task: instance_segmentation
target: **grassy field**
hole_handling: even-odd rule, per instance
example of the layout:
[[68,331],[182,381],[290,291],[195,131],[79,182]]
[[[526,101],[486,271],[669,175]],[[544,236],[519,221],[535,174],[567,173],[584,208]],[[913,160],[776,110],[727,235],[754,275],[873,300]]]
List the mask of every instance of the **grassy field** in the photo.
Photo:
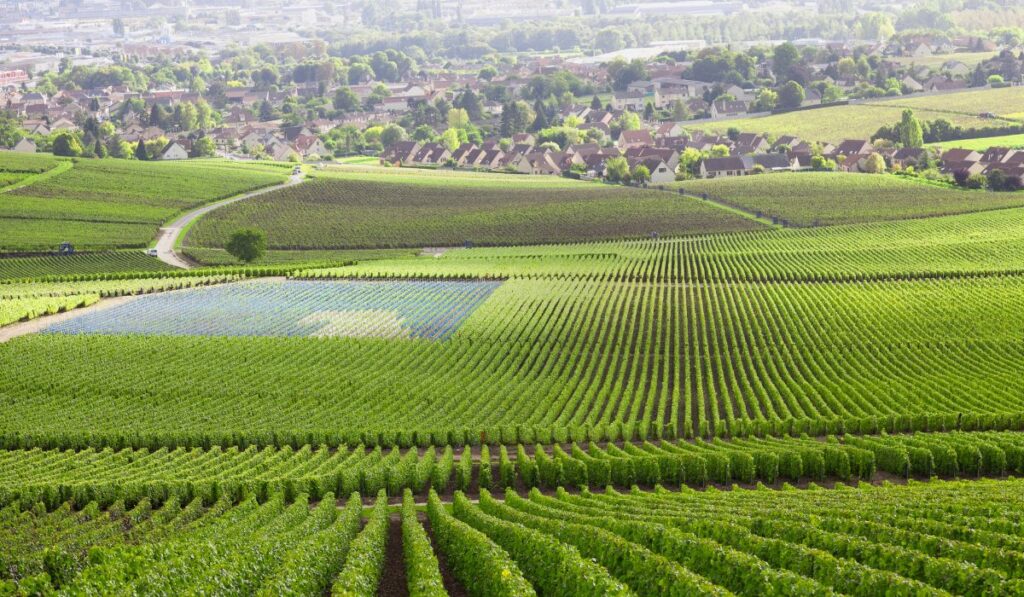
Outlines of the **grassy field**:
[[776,217],[798,226],[848,224],[954,214],[1024,205],[1024,195],[969,191],[940,187],[898,176],[836,173],[800,172],[757,176],[687,181],[676,184],[690,193],[699,194],[707,193],[728,203],[770,217]]
[[914,95],[844,106],[829,107],[762,117],[707,122],[700,125],[700,129],[724,134],[728,128],[735,127],[744,132],[765,133],[775,136],[794,135],[806,140],[836,143],[844,139],[867,139],[883,126],[889,126],[898,122],[904,109],[911,108],[920,120],[946,119],[958,126],[979,128],[1000,126],[1008,121],[979,118],[981,113],[988,112],[998,115],[1009,115],[1024,111],[1024,96],[1018,88],[1011,88],[973,90],[955,93],[932,95]]
[[991,137],[985,137],[944,142],[934,145],[944,150],[959,148],[972,150],[983,152],[992,147],[1001,147],[1024,148],[1024,134],[1019,134],[1015,135],[1010,135]]
[[[79,249],[90,250],[147,246],[160,225],[185,210],[218,199],[282,182],[288,171],[268,165],[250,164],[238,165],[217,160],[180,162],[139,162],[123,160],[77,160],[72,167],[50,176],[46,172],[0,195],[0,252],[55,250],[61,242],[69,241]],[[39,163],[54,162],[52,157],[44,156]]]
[[379,168],[324,177],[218,210],[199,220],[186,237],[186,246],[221,247],[233,230],[248,224],[266,230],[269,246],[278,249],[321,249],[455,246],[469,242],[479,245],[547,243],[648,236],[655,231],[663,236],[756,229],[760,224],[696,200],[664,193],[542,177],[521,177],[451,174],[417,170]]

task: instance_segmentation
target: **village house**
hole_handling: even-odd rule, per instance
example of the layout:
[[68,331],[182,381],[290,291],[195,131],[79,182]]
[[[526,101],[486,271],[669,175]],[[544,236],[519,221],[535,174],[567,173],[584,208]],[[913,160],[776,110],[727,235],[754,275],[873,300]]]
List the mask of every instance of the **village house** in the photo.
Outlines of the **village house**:
[[25,137],[20,140],[12,147],[12,151],[22,153],[35,153],[37,149],[36,143],[32,139]]
[[632,147],[655,146],[654,140],[649,130],[643,129],[630,131],[622,131],[617,142],[617,146],[624,151]]
[[751,156],[755,166],[758,166],[766,172],[773,172],[792,171],[800,169],[797,158],[783,153],[763,153]]
[[748,104],[740,100],[733,100],[717,99],[709,106],[709,113],[712,118],[717,118],[742,115],[748,112]]
[[158,156],[158,160],[184,160],[189,158],[189,151],[180,143],[176,141],[170,141],[160,152]]
[[731,157],[713,158],[708,158],[701,161],[699,167],[699,173],[701,178],[712,178],[742,176],[752,174],[754,169],[754,164],[753,159],[749,156],[729,156]]

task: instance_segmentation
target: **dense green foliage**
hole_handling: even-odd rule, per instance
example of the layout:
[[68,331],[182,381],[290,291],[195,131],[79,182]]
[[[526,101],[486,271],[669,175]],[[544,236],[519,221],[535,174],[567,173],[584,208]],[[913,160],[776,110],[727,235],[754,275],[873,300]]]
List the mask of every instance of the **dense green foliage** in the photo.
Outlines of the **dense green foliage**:
[[550,186],[501,184],[476,177],[450,176],[447,180],[428,176],[370,178],[354,175],[322,178],[220,209],[203,218],[190,230],[185,244],[203,247],[221,247],[232,232],[243,226],[255,226],[267,232],[269,248],[300,249],[460,246],[467,242],[479,245],[497,245],[564,242],[603,239],[675,235],[746,230],[761,227],[757,223],[686,197],[623,187],[581,183],[560,183]]
[[896,176],[871,176],[859,174],[806,172],[777,174],[761,176],[688,181],[680,185],[689,193],[698,195],[707,194],[729,204],[757,214],[786,221],[797,226],[848,224],[947,215],[1024,205],[1024,195],[974,192],[941,187]]

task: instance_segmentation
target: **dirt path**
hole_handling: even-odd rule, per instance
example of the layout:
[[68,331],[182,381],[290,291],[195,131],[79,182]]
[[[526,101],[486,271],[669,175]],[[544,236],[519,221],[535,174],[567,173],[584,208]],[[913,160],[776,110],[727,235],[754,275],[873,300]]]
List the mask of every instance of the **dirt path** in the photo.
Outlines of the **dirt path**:
[[52,325],[76,318],[87,313],[104,310],[121,305],[136,299],[139,295],[128,295],[111,298],[105,298],[94,304],[89,306],[51,315],[39,317],[31,320],[0,327],[0,344],[14,338],[39,332]]
[[438,560],[440,572],[445,589],[451,597],[466,597],[468,594],[462,586],[454,576],[448,564],[444,552],[440,550],[431,528],[430,522],[425,513],[420,513],[419,518],[430,540],[433,551]]
[[405,566],[402,537],[401,518],[401,513],[392,513],[389,519],[389,526],[386,544],[384,569],[378,589],[378,596],[383,597],[404,597],[409,595]]
[[292,175],[286,183],[265,188],[205,205],[185,214],[166,226],[160,228],[159,234],[156,246],[158,259],[169,265],[183,269],[190,269],[194,264],[174,251],[179,239],[191,224],[200,217],[216,209],[244,200],[249,199],[294,185],[298,184],[304,179],[304,173]]

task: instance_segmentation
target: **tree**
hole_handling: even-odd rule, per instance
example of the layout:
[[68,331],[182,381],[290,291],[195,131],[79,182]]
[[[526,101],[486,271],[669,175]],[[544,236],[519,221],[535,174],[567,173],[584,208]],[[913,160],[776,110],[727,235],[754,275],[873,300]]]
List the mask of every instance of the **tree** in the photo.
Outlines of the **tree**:
[[1001,170],[996,169],[990,172],[987,176],[987,185],[990,190],[997,191],[1011,192],[1020,190],[1021,186],[1020,179],[1012,175],[1008,175]]
[[447,128],[441,135],[439,141],[446,148],[450,151],[453,151],[460,146],[459,130],[452,128]]
[[723,144],[715,144],[711,149],[709,153],[709,157],[717,158],[726,157],[730,156],[730,151],[729,147]]
[[612,82],[612,86],[614,90],[622,91],[626,89],[630,83],[646,79],[648,75],[643,61],[638,59],[628,62],[621,58],[616,58],[610,62],[607,68],[608,74]]
[[803,87],[798,83],[794,81],[789,81],[778,91],[778,106],[785,109],[791,109],[798,108],[803,102],[805,98],[805,92]]
[[265,253],[266,247],[266,237],[263,231],[256,229],[239,229],[232,234],[225,247],[228,253],[237,259],[246,263],[250,263],[259,258]]
[[190,131],[196,128],[198,121],[198,115],[196,107],[192,103],[186,102],[180,102],[175,109],[175,119],[180,130],[185,131]]
[[356,111],[359,107],[359,98],[349,87],[345,86],[337,90],[333,99],[333,105],[335,109],[345,113]]
[[834,171],[836,168],[836,163],[832,160],[826,158],[821,155],[814,155],[811,159],[811,166],[814,171]]
[[213,110],[210,105],[205,100],[201,99],[196,103],[196,110],[197,126],[202,129],[212,128],[214,122]]
[[502,112],[501,119],[500,133],[502,137],[510,137],[515,134],[525,132],[535,116],[529,106],[522,100],[510,102],[504,105]]
[[631,176],[633,181],[639,184],[645,183],[650,180],[650,171],[644,164],[638,164],[633,168]]
[[191,153],[192,157],[213,157],[216,152],[216,146],[212,138],[203,135],[194,141]]
[[872,153],[865,159],[864,168],[865,172],[873,174],[883,173],[886,169],[886,164],[884,159],[879,153]]
[[465,111],[468,117],[469,122],[482,120],[483,114],[483,108],[482,103],[479,97],[472,89],[467,89],[457,97],[453,103],[454,108],[459,108]]
[[117,37],[124,37],[125,33],[125,26],[123,20],[120,18],[114,18],[112,24],[113,33]]
[[273,120],[275,116],[273,106],[269,101],[266,100],[261,103],[259,110],[259,117],[261,121],[268,121]]
[[106,148],[98,138],[95,141],[93,149],[93,155],[97,158],[103,158],[107,157],[108,153]]
[[629,174],[629,165],[626,159],[620,156],[611,158],[605,162],[606,177],[609,181],[616,182],[623,182],[628,180]]
[[649,122],[654,120],[655,112],[655,108],[651,102],[646,102],[644,110],[644,120]]
[[383,147],[388,147],[406,138],[406,131],[401,126],[392,123],[384,127],[380,135],[380,141]]
[[593,110],[601,110],[603,107],[600,98],[596,95],[594,95],[591,101],[590,108]]
[[486,81],[490,81],[498,75],[498,71],[494,66],[488,65],[481,69],[478,75],[479,78]]
[[80,142],[76,136],[70,133],[65,132],[59,134],[54,141],[52,150],[53,154],[58,156],[75,157],[81,156],[83,152],[83,148]]
[[773,90],[765,88],[759,91],[750,111],[755,112],[767,112],[775,109],[779,98],[779,94]]
[[677,122],[689,119],[690,115],[687,105],[682,100],[674,100],[670,107],[672,120]]
[[695,148],[686,148],[680,153],[679,163],[676,170],[676,180],[684,180],[694,178],[697,174],[700,162],[703,158],[702,152]]
[[150,114],[149,121],[149,125],[164,128],[165,121],[165,117],[163,109],[159,104],[153,104]]
[[977,190],[984,189],[988,183],[987,178],[982,174],[978,173],[967,176],[963,184],[967,188]]
[[544,104],[539,99],[534,102],[534,108],[535,117],[530,127],[532,131],[539,131],[549,126],[549,123]]
[[794,44],[787,42],[776,47],[773,52],[773,70],[778,80],[786,80],[791,79],[792,68],[800,62],[800,55],[799,51]]
[[837,62],[836,67],[838,73],[841,78],[845,80],[851,80],[857,73],[857,65],[855,60],[851,57],[847,56],[842,58]]
[[421,142],[428,142],[433,140],[435,135],[433,128],[428,125],[424,124],[415,128],[412,134],[412,139]]
[[12,147],[18,143],[24,136],[17,120],[5,116],[3,112],[0,112],[0,146],[5,147]]
[[610,52],[619,50],[625,47],[625,42],[622,34],[618,27],[606,27],[598,32],[595,36],[593,45],[603,52]]
[[899,134],[899,141],[906,147],[922,147],[924,143],[922,125],[916,117],[911,109],[905,109],[902,113],[901,122],[897,126]]
[[619,119],[619,126],[621,131],[629,131],[640,130],[642,127],[642,123],[639,115],[633,112],[626,110]]
[[136,147],[134,154],[136,159],[142,161],[148,160],[149,157],[144,140],[140,138]]
[[470,118],[466,109],[462,108],[451,108],[447,114],[447,123],[449,128],[458,129],[466,129],[470,124]]

